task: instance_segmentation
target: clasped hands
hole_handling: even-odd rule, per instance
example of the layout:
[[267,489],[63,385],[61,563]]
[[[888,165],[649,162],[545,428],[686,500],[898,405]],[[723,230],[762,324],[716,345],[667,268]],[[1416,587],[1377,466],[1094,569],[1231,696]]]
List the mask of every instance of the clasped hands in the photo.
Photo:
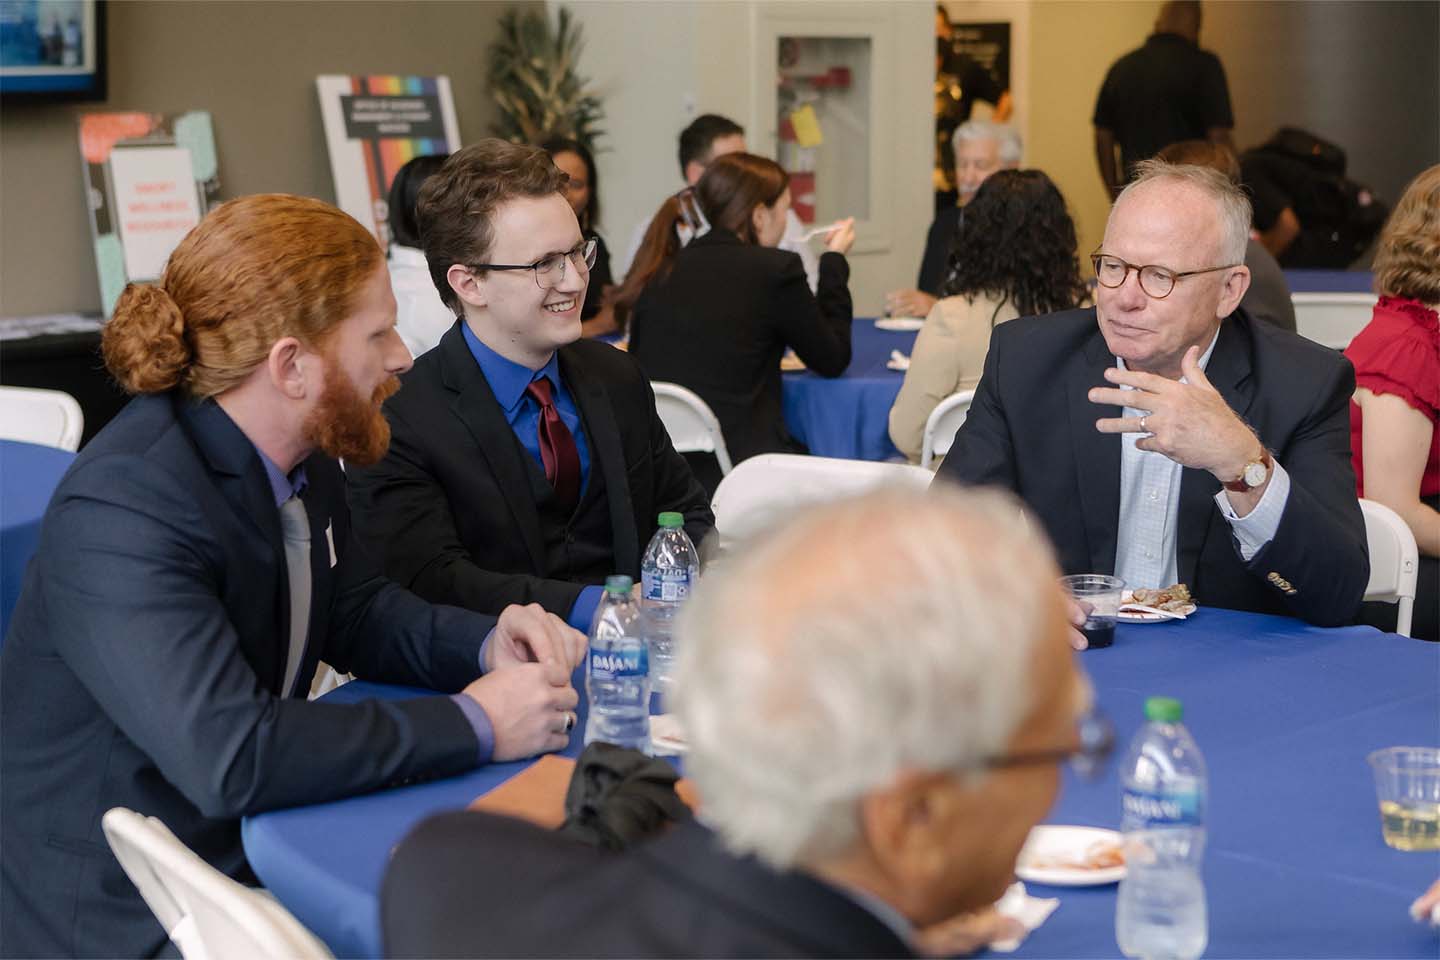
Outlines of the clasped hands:
[[1147,411],[1142,417],[1099,418],[1094,425],[1100,433],[1143,433],[1136,443],[1138,450],[1157,452],[1187,467],[1208,471],[1224,484],[1239,479],[1247,464],[1262,457],[1264,447],[1251,429],[1232,409],[1206,377],[1198,362],[1200,348],[1192,345],[1182,358],[1182,370],[1186,383],[1142,371],[1108,368],[1103,375],[1114,387],[1093,387],[1087,395],[1090,402]]
[[536,604],[507,606],[501,613],[485,649],[485,673],[462,691],[484,709],[494,733],[492,760],[499,761],[514,760],[564,748],[568,743],[578,696],[570,682],[572,671],[586,657],[587,637]]

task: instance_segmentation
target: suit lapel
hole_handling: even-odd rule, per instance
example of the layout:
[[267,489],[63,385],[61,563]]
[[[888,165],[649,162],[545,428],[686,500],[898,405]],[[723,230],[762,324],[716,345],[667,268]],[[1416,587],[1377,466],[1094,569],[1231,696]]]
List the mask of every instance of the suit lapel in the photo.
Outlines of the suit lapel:
[[530,494],[530,481],[522,458],[525,454],[482,372],[468,348],[457,322],[440,342],[442,382],[456,395],[450,409],[468,429],[481,456],[488,465],[499,489],[513,516],[536,570],[545,569],[546,559],[537,508]]
[[[1182,475],[1177,522],[1177,569],[1180,582],[1194,585],[1198,562],[1217,509],[1212,499],[1220,489],[1220,482],[1207,471],[1185,468]],[[1222,323],[1214,350],[1206,367],[1206,377],[1236,413],[1246,420],[1254,393],[1249,343],[1245,331],[1239,329],[1239,315],[1233,315]]]
[[194,404],[177,396],[175,400],[177,415],[214,475],[222,495],[266,543],[278,574],[273,623],[277,642],[271,649],[277,653],[270,665],[270,676],[262,678],[271,690],[278,690],[283,683],[289,632],[289,597],[283,536],[279,514],[265,469],[253,444],[212,398]]
[[559,352],[561,372],[584,423],[592,459],[591,473],[598,467],[603,473],[612,527],[612,540],[615,569],[623,571],[639,568],[640,552],[620,431],[614,415],[613,406],[602,384],[587,372],[581,363],[575,362],[571,350],[563,347]]
[[1103,371],[1115,363],[1097,327],[1083,347],[1081,361],[1071,365],[1066,386],[1070,425],[1080,499],[1080,514],[1084,519],[1091,571],[1108,574],[1114,570],[1119,513],[1121,442],[1120,434],[1101,434],[1094,426],[1096,419],[1121,416],[1121,407],[1092,404],[1087,393],[1093,387],[1105,385]]

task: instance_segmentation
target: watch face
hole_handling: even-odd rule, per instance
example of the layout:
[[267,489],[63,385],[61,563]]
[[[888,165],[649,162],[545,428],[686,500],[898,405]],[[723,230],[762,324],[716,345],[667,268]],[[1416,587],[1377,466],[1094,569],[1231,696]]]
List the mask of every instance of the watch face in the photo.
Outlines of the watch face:
[[1246,466],[1243,476],[1244,483],[1249,487],[1257,487],[1264,483],[1268,473],[1266,466],[1263,462],[1252,462]]

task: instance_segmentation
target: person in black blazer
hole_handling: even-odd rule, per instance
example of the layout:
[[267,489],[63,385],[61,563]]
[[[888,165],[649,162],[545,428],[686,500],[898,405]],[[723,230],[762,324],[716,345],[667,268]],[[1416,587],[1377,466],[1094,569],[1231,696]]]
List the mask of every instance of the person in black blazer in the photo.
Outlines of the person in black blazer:
[[789,435],[782,417],[780,358],[788,347],[813,371],[828,378],[840,375],[850,363],[852,308],[845,255],[854,240],[853,219],[836,223],[820,261],[817,294],[810,293],[798,255],[777,249],[790,203],[787,174],[773,161],[748,154],[728,154],[714,159],[692,193],[711,228],[681,250],[674,226],[684,215],[689,196],[671,197],[656,216],[618,298],[622,310],[632,306],[630,351],[651,380],[673,382],[695,391],[716,414],[733,462],[766,452],[804,452],[804,446]]
[[[104,332],[107,367],[136,398],[81,452],[53,495],[0,658],[0,946],[6,956],[150,956],[168,947],[166,936],[106,845],[100,817],[116,805],[158,818],[205,861],[238,881],[255,883],[241,847],[240,817],[274,808],[329,800],[413,779],[454,774],[491,759],[513,759],[564,746],[576,696],[568,680],[585,639],[537,609],[513,609],[496,619],[427,603],[383,579],[351,540],[338,456],[361,463],[385,448],[385,425],[376,403],[410,359],[399,336],[382,252],[365,228],[335,208],[306,198],[260,195],[232,201],[211,212],[172,253],[162,286],[128,286]],[[306,702],[319,661],[366,678],[425,687],[453,695],[342,705]]]
[[1366,539],[1350,462],[1348,423],[1354,371],[1341,355],[1250,317],[1238,305],[1249,279],[1243,258],[1249,223],[1248,203],[1240,189],[1215,169],[1153,162],[1142,169],[1114,206],[1097,263],[1097,307],[1013,321],[996,328],[974,401],[937,480],[1004,487],[1019,494],[1053,540],[1065,573],[1117,573],[1133,588],[1186,583],[1200,604],[1298,617],[1318,625],[1340,625],[1354,618],[1368,579]]
[[1060,784],[1060,764],[1073,753],[1097,761],[1110,746],[1066,642],[1064,604],[1053,559],[1039,534],[1013,521],[1014,499],[1001,494],[886,490],[800,512],[763,543],[707,575],[691,600],[676,661],[674,702],[689,745],[684,765],[700,802],[697,814],[616,852],[598,852],[574,839],[515,820],[476,812],[444,814],[423,823],[397,846],[382,884],[381,921],[387,957],[881,957],[957,955],[992,939],[1005,925],[982,913],[1005,893],[1029,830],[1047,814]]
[[[608,574],[624,573],[639,581],[641,556],[664,511],[681,511],[690,538],[700,545],[714,525],[705,492],[670,442],[648,382],[632,358],[606,343],[580,340],[580,315],[594,246],[583,237],[573,211],[560,190],[566,176],[538,149],[488,139],[457,152],[423,187],[417,212],[424,249],[442,299],[464,317],[402,379],[403,389],[384,404],[392,442],[382,461],[347,473],[356,529],[394,579],[427,599],[491,613],[511,603],[535,603],[586,630]],[[534,393],[544,380],[564,436],[554,456],[546,446],[546,407]]]

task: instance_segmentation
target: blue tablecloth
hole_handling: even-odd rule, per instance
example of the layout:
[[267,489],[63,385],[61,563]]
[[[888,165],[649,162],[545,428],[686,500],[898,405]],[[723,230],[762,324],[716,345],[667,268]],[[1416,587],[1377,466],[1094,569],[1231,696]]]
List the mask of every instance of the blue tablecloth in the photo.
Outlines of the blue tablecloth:
[[1331,293],[1335,292],[1358,293],[1369,293],[1373,291],[1373,278],[1370,271],[1363,270],[1286,269],[1283,274],[1292,293]]
[[897,349],[909,356],[918,333],[877,330],[871,318],[859,318],[852,322],[852,362],[841,376],[830,380],[808,371],[784,373],[782,397],[784,417],[788,430],[815,455],[850,459],[883,460],[902,457],[888,437],[888,415],[905,375],[885,368],[892,350]]
[[[1114,719],[1122,748],[1140,725],[1143,698],[1157,693],[1178,696],[1209,765],[1211,803],[1205,875],[1210,913],[1208,957],[1435,957],[1440,946],[1435,934],[1409,922],[1405,908],[1440,872],[1440,853],[1400,853],[1383,845],[1367,752],[1387,745],[1440,743],[1440,647],[1359,627],[1324,631],[1282,618],[1203,609],[1185,623],[1119,626],[1115,647],[1081,654],[1103,709]],[[249,860],[269,889],[340,956],[377,956],[380,949],[377,894],[389,852],[413,825],[429,813],[460,808],[525,767],[516,763],[492,766],[465,776],[326,804],[246,818],[243,834]],[[1061,898],[1060,908],[1022,947],[1019,957],[1118,956],[1113,933],[1115,886],[1060,890],[1034,886],[1033,894]],[[1048,822],[1117,826],[1119,802],[1115,763],[1106,777],[1092,784],[1067,779]],[[354,682],[330,695],[336,701],[416,693]],[[475,869],[505,869],[480,853]],[[566,755],[579,751],[578,726]]]
[[77,454],[65,450],[33,444],[0,440],[0,642],[8,628],[9,619],[19,595],[25,568],[38,543],[41,523],[51,495]]

